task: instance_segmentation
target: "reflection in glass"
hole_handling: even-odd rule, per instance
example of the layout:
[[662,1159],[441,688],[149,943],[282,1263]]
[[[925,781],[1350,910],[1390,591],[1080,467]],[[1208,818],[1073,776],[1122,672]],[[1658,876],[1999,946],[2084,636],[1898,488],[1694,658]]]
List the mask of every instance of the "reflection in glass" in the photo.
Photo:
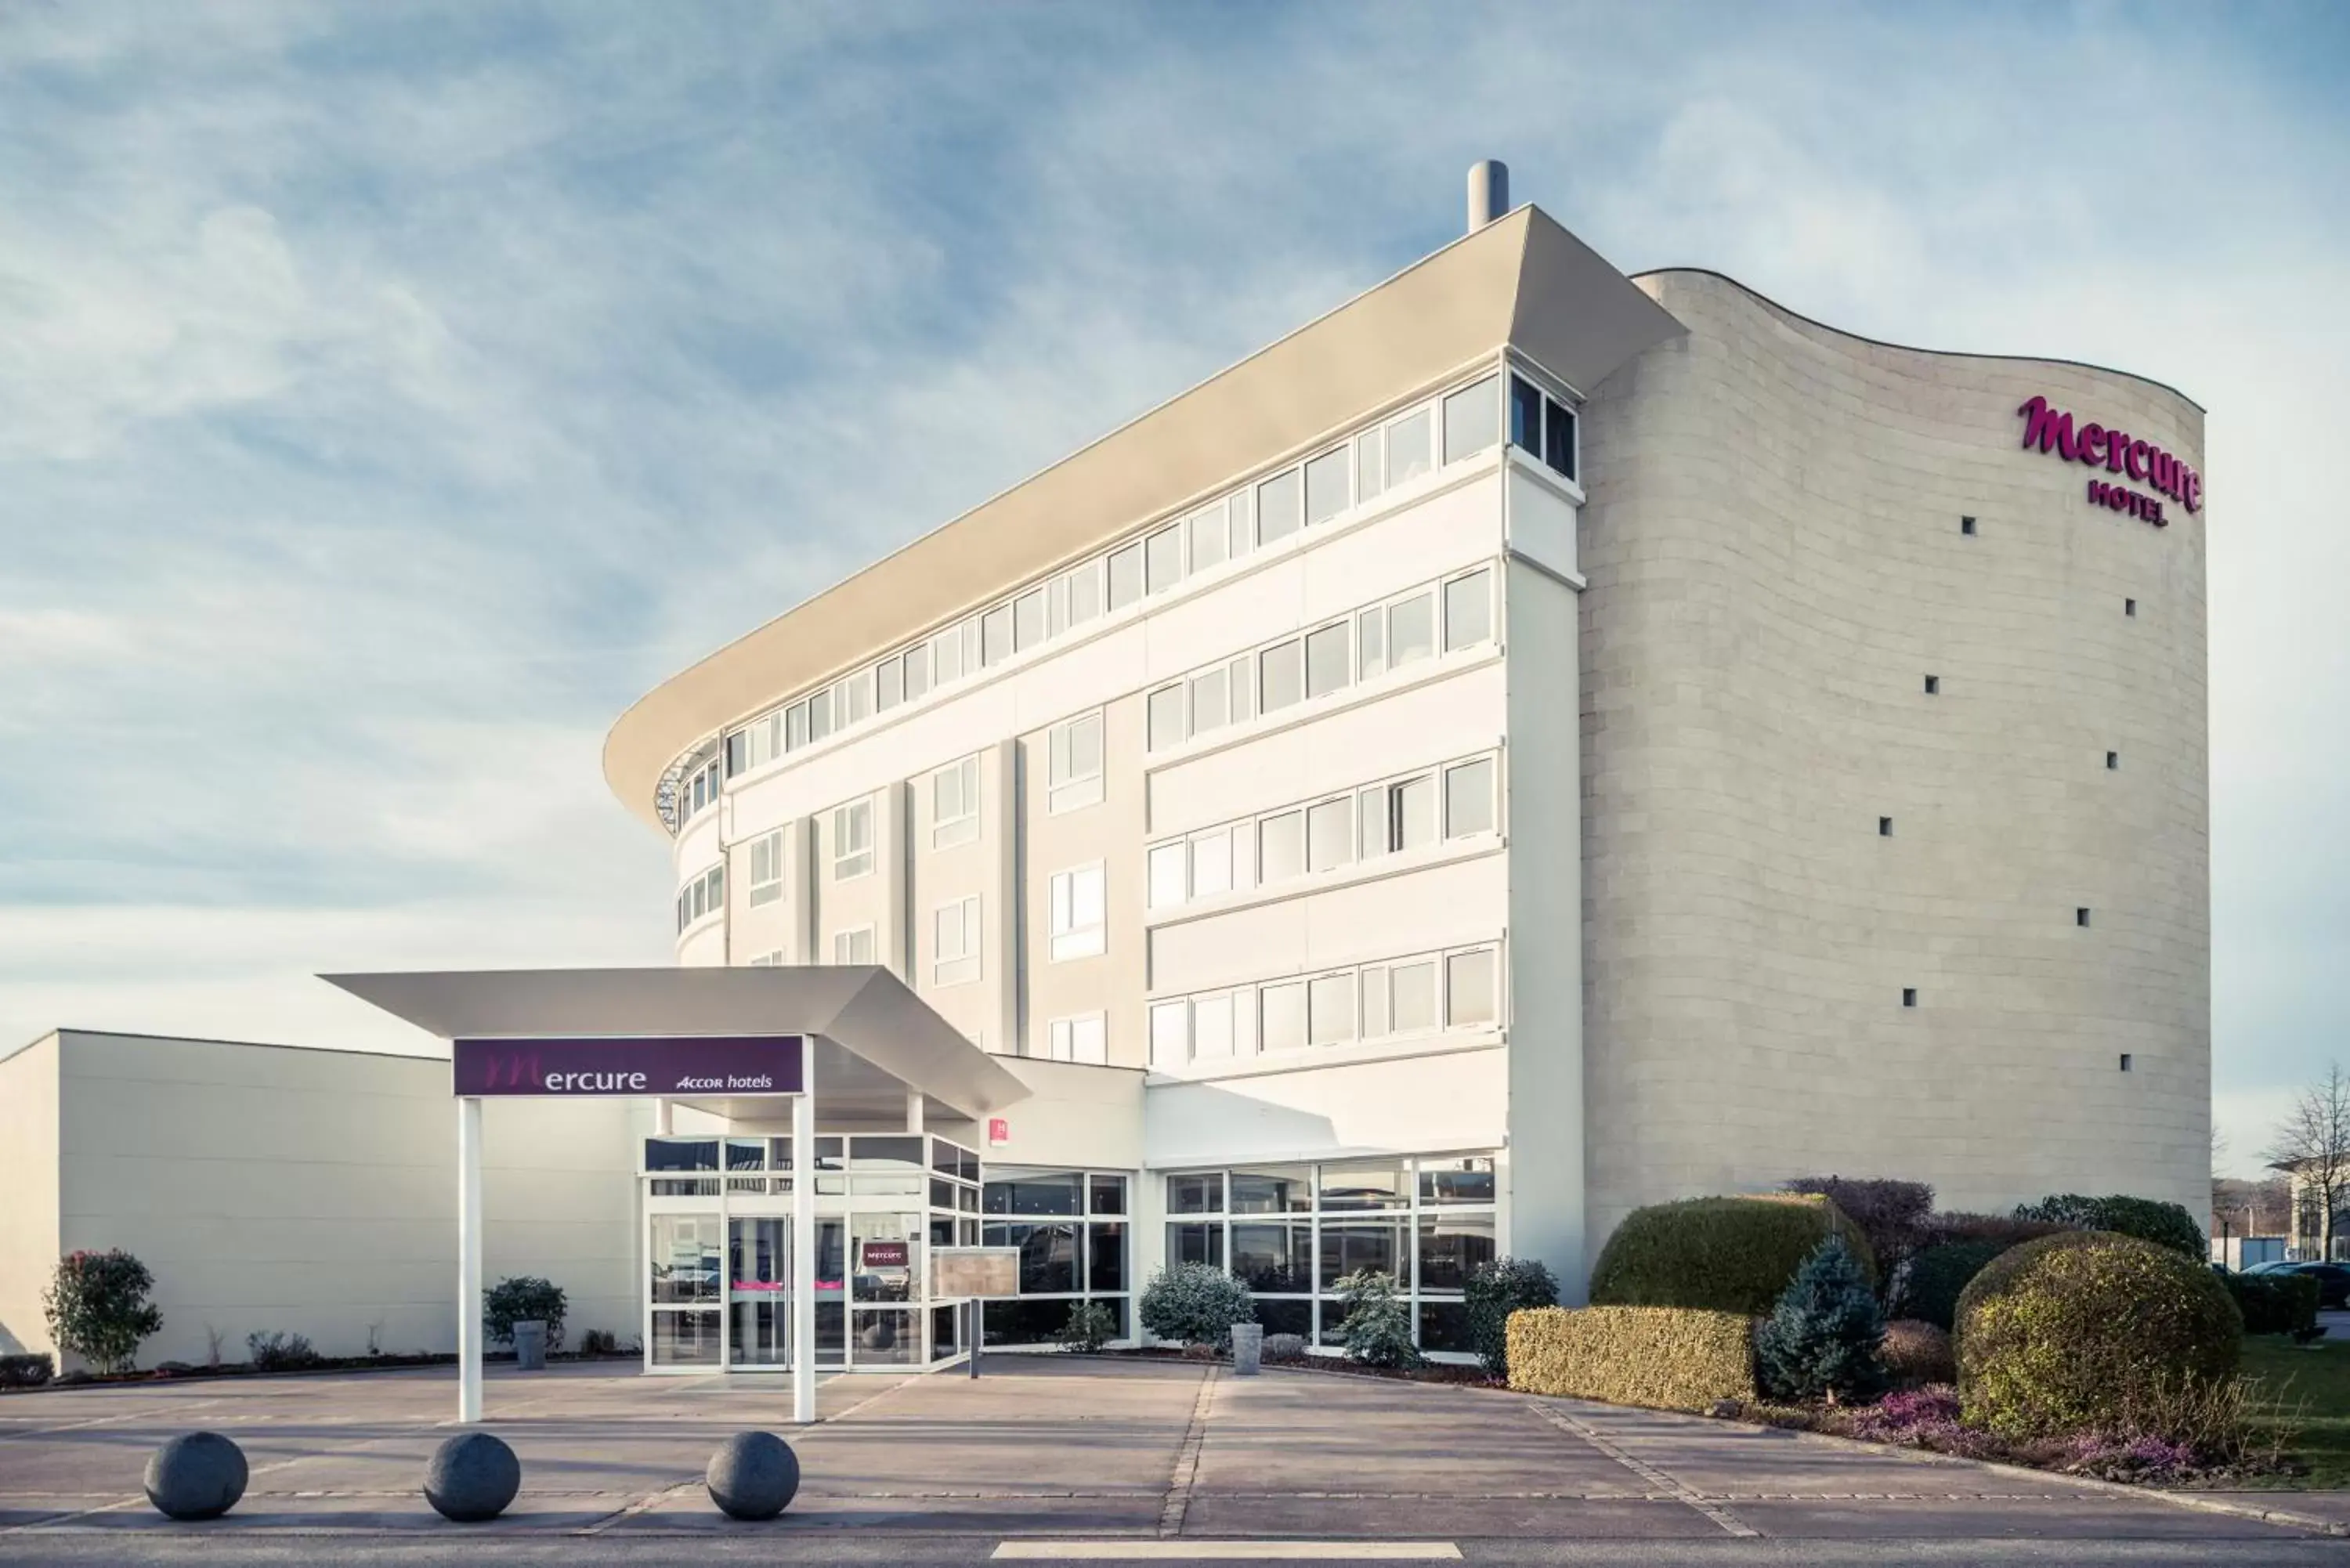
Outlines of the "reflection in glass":
[[1169,1263],[1202,1263],[1216,1267],[1223,1266],[1223,1227],[1222,1222],[1202,1223],[1170,1223],[1168,1227],[1167,1260]]
[[1347,1274],[1367,1269],[1389,1274],[1408,1289],[1409,1279],[1403,1220],[1325,1220],[1321,1230],[1318,1275],[1321,1286],[1326,1292]]
[[650,1299],[656,1303],[718,1300],[721,1263],[719,1217],[714,1214],[656,1214],[651,1217],[649,1257]]
[[1246,1222],[1235,1220],[1231,1227],[1232,1272],[1253,1291],[1275,1293],[1308,1293],[1311,1289],[1309,1275],[1313,1230],[1309,1221]]
[[920,1352],[913,1311],[910,1308],[859,1308],[854,1314],[855,1338],[854,1359],[858,1366],[913,1365],[920,1361]]
[[656,1311],[651,1315],[650,1361],[656,1366],[720,1365],[721,1323],[718,1310]]
[[1401,1209],[1409,1207],[1410,1180],[1398,1161],[1326,1166],[1322,1168],[1322,1208],[1326,1210],[1350,1210]]
[[1495,1257],[1494,1220],[1490,1215],[1423,1217],[1419,1229],[1419,1286],[1422,1291],[1457,1292],[1463,1290],[1472,1270]]

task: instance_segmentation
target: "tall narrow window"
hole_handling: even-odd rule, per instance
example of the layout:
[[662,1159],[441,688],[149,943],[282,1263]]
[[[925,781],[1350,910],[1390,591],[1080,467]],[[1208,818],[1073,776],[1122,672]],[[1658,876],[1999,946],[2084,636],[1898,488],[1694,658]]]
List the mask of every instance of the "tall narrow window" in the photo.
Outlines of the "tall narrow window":
[[1352,971],[1315,978],[1308,983],[1308,1044],[1318,1045],[1349,1043],[1356,1038],[1356,977]]
[[1544,458],[1546,464],[1571,480],[1575,477],[1575,416],[1572,410],[1554,400],[1546,404]]
[[1432,958],[1391,965],[1392,1020],[1394,1031],[1399,1033],[1425,1032],[1437,1027],[1437,963]]
[[833,814],[833,836],[834,880],[840,881],[862,876],[873,870],[874,857],[872,801],[866,799],[837,807]]
[[1152,535],[1147,542],[1147,589],[1153,594],[1168,591],[1179,584],[1185,575],[1184,535],[1181,526],[1170,526]]
[[1368,501],[1380,493],[1385,487],[1385,472],[1383,431],[1375,427],[1358,436],[1355,442],[1357,494],[1361,501]]
[[837,931],[833,937],[833,963],[842,965],[868,965],[874,962],[874,929],[868,926],[849,930]]
[[1355,857],[1354,802],[1352,795],[1319,803],[1307,809],[1307,846],[1308,869],[1319,872],[1352,863]]
[[1341,690],[1351,683],[1350,652],[1351,628],[1347,621],[1343,620],[1308,634],[1305,639],[1305,664],[1306,695],[1312,699]]
[[1087,563],[1066,575],[1067,622],[1072,627],[1083,624],[1099,616],[1104,609],[1103,562],[1097,559]]
[[931,688],[931,646],[926,643],[906,650],[902,659],[904,670],[903,680],[905,699],[909,701],[917,701],[927,694]]
[[1193,735],[1222,728],[1231,719],[1228,670],[1222,666],[1191,680],[1189,684],[1190,730]]
[[1105,945],[1105,881],[1103,866],[1097,864],[1055,874],[1051,877],[1051,954],[1055,961],[1101,954]]
[[1445,772],[1445,829],[1448,839],[1492,831],[1495,824],[1494,795],[1494,763],[1489,758],[1449,767]]
[[1302,642],[1295,639],[1264,650],[1259,657],[1262,711],[1270,713],[1300,701],[1304,694],[1304,680]]
[[1177,1070],[1188,1064],[1190,1009],[1188,1002],[1176,1001],[1153,1004],[1149,1011],[1150,1054],[1152,1066],[1165,1070]]
[[933,913],[934,942],[933,983],[942,986],[975,981],[981,977],[982,908],[979,897],[971,896],[939,906]]
[[1142,545],[1135,544],[1112,553],[1107,558],[1108,607],[1112,610],[1123,608],[1139,599],[1144,593],[1144,553]]
[[1390,605],[1387,612],[1389,666],[1398,668],[1432,655],[1435,649],[1435,607],[1433,592],[1423,592]]
[[933,676],[937,684],[943,685],[961,679],[964,672],[962,628],[959,626],[940,634],[931,639],[931,646]]
[[1492,576],[1490,569],[1482,569],[1445,584],[1445,649],[1454,652],[1490,640],[1492,635]]
[[1025,650],[1043,642],[1047,633],[1046,597],[1044,589],[1038,588],[1021,596],[1014,604],[1014,640],[1016,650]]
[[1177,745],[1186,739],[1184,722],[1184,686],[1180,682],[1151,691],[1147,701],[1149,747],[1155,751]]
[[1498,442],[1500,436],[1499,376],[1490,376],[1443,399],[1444,461],[1448,465],[1488,450]]
[[1433,465],[1433,422],[1430,410],[1424,407],[1390,423],[1385,431],[1386,484],[1391,488],[1432,471]]
[[1293,468],[1259,484],[1256,489],[1257,538],[1260,545],[1268,545],[1299,531],[1302,505],[1302,486],[1300,472]]
[[1380,607],[1362,611],[1357,618],[1357,667],[1359,678],[1367,680],[1386,672],[1387,663],[1385,612]]
[[1181,840],[1151,847],[1147,858],[1148,900],[1150,908],[1156,909],[1178,907],[1188,898],[1187,845]]
[[905,698],[905,671],[902,659],[894,657],[879,663],[876,668],[876,711],[886,711],[899,705]]
[[1341,447],[1309,461],[1305,466],[1305,523],[1310,526],[1325,523],[1347,510],[1351,504],[1349,485],[1350,457],[1347,449]]
[[981,662],[983,667],[993,667],[1008,659],[1014,650],[1013,610],[1011,606],[1004,604],[986,612],[981,618]]
[[1539,390],[1522,378],[1513,375],[1510,379],[1509,401],[1510,440],[1513,444],[1539,457],[1542,452],[1544,397]]
[[1193,1054],[1199,1058],[1230,1057],[1235,1051],[1234,993],[1226,992],[1213,996],[1199,998],[1192,1002],[1191,1038]]
[[1196,573],[1221,564],[1227,559],[1229,553],[1227,508],[1220,503],[1191,514],[1187,523],[1191,569]]
[[1230,828],[1218,828],[1194,836],[1191,844],[1191,871],[1189,897],[1204,898],[1230,892],[1237,884],[1234,862],[1234,831]]
[[1261,1006],[1260,1039],[1263,1049],[1268,1052],[1303,1047],[1306,1044],[1307,1007],[1304,982],[1285,982],[1264,986],[1260,992]]
[[933,847],[945,848],[972,842],[980,836],[980,779],[979,758],[973,754],[936,771],[931,777]]
[[830,688],[812,694],[807,701],[807,741],[812,743],[825,740],[833,731],[833,692]]
[[1096,804],[1103,798],[1102,715],[1095,711],[1056,725],[1048,732],[1048,810],[1056,813]]
[[1303,874],[1305,866],[1304,813],[1295,810],[1265,817],[1258,825],[1257,870],[1260,883],[1272,884]]
[[873,693],[872,670],[863,670],[844,680],[836,689],[836,717],[842,727],[860,722],[870,716]]
[[752,841],[750,847],[750,871],[748,904],[754,908],[781,899],[784,890],[784,833],[776,830]]
[[1489,948],[1448,955],[1446,961],[1447,1026],[1456,1028],[1492,1024],[1496,1020],[1496,950]]

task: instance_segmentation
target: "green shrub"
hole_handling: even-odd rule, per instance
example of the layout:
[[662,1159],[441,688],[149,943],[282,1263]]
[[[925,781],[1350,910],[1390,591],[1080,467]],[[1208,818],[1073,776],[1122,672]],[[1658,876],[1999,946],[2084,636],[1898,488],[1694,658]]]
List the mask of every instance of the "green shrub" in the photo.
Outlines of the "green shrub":
[[0,1387],[36,1386],[48,1384],[54,1373],[54,1359],[47,1353],[18,1353],[0,1355]]
[[1880,1282],[1889,1282],[1900,1262],[1928,1242],[1935,1189],[1928,1183],[1889,1179],[1851,1179],[1829,1176],[1795,1179],[1783,1184],[1783,1191],[1825,1197],[1857,1226],[1869,1245]]
[[1951,1337],[1946,1330],[1933,1323],[1913,1319],[1897,1319],[1887,1324],[1878,1354],[1889,1382],[1901,1388],[1955,1382],[1957,1374]]
[[1989,1214],[1963,1211],[1945,1211],[1932,1216],[1927,1241],[1929,1246],[1995,1241],[2004,1248],[2076,1228],[2068,1224],[2022,1219],[2012,1214]]
[[314,1366],[322,1359],[305,1335],[275,1331],[251,1333],[247,1339],[249,1362],[257,1370],[267,1372],[299,1370]]
[[2178,1203],[2118,1195],[2093,1198],[2076,1194],[2058,1194],[2016,1208],[2016,1218],[2131,1236],[2169,1248],[2203,1263],[2210,1251],[2207,1233],[2187,1209]]
[[1099,1301],[1072,1302],[1067,1320],[1055,1337],[1062,1348],[1070,1352],[1090,1354],[1098,1352],[1116,1334],[1116,1319],[1108,1306]]
[[146,1300],[153,1283],[152,1274],[136,1257],[117,1249],[102,1252],[78,1251],[60,1260],[42,1299],[48,1325],[59,1348],[88,1359],[103,1375],[130,1368],[140,1342],[160,1331],[163,1322],[160,1310]]
[[1335,1337],[1351,1359],[1367,1366],[1385,1368],[1405,1368],[1420,1366],[1423,1359],[1414,1342],[1409,1298],[1398,1293],[1396,1279],[1381,1271],[1363,1269],[1341,1277],[1335,1284],[1344,1313]]
[[1848,1401],[1877,1393],[1885,1380],[1878,1353],[1886,1324],[1872,1288],[1841,1236],[1831,1235],[1807,1258],[1754,1336],[1759,1382],[1776,1399]]
[[1894,1309],[1899,1315],[1932,1324],[1947,1332],[1953,1328],[1960,1293],[1981,1270],[2016,1243],[2005,1241],[1969,1241],[1926,1247],[1908,1260],[1894,1294]]
[[1556,1305],[1558,1298],[1557,1282],[1548,1268],[1537,1259],[1502,1258],[1477,1266],[1464,1284],[1464,1300],[1471,1345],[1488,1372],[1506,1380],[1507,1328],[1510,1314],[1519,1310]]
[[588,1329],[583,1335],[577,1353],[580,1356],[596,1358],[614,1356],[620,1354],[620,1347],[617,1334],[607,1329]]
[[2321,1293],[2317,1278],[2302,1274],[2251,1274],[2230,1273],[2220,1276],[2243,1317],[2247,1334],[2289,1334],[2314,1328]]
[[1232,1324],[1257,1321],[1253,1299],[1245,1286],[1221,1269],[1202,1263],[1178,1263],[1152,1276],[1137,1308],[1141,1325],[1156,1337],[1220,1350],[1229,1349]]
[[1874,1262],[1859,1230],[1827,1199],[1814,1196],[1705,1197],[1650,1206],[1630,1213],[1608,1239],[1593,1271],[1589,1297],[1595,1305],[1665,1306],[1726,1312],[1754,1317],[1767,1315],[1806,1258],[1831,1234],[1842,1236],[1866,1276],[1874,1282]]
[[1965,1420],[2003,1438],[2023,1439],[2098,1430],[2175,1435],[2159,1429],[2202,1386],[2226,1382],[2236,1371],[2244,1324],[2226,1288],[2207,1266],[2154,1243],[2113,1233],[2084,1231],[2049,1237],[2012,1249],[1984,1268],[1961,1293],[1958,1314],[1959,1384]]
[[1703,1410],[1722,1400],[1751,1402],[1758,1397],[1752,1346],[1752,1321],[1743,1314],[1674,1308],[1596,1306],[1581,1309],[1541,1308],[1514,1312],[1508,1324],[1510,1386],[1523,1392],[1673,1409]]
[[533,1276],[517,1276],[503,1279],[484,1294],[484,1324],[492,1343],[512,1344],[514,1324],[533,1321],[544,1322],[546,1328],[546,1348],[553,1352],[563,1345],[567,1297],[563,1290],[546,1279]]

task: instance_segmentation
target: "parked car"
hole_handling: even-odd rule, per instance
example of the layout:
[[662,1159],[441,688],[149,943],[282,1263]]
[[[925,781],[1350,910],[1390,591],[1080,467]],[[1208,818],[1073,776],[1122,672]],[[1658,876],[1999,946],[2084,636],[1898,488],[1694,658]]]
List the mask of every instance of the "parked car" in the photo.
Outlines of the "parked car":
[[2338,1263],[2314,1261],[2265,1266],[2259,1272],[2296,1273],[2313,1276],[2320,1282],[2320,1304],[2321,1309],[2350,1309],[2350,1267]]

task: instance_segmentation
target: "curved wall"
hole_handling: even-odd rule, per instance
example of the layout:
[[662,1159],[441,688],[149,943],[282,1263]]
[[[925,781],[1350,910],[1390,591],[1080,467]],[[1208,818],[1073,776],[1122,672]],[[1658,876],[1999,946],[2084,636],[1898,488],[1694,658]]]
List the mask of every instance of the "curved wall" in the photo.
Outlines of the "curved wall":
[[2085,366],[1938,354],[1874,344],[1800,319],[1714,275],[1664,272],[1639,280],[1690,332],[1648,351],[1597,387],[1586,410],[1582,628],[1586,1083],[1592,1245],[1634,1205],[1695,1193],[1757,1189],[1801,1173],[1929,1179],[1946,1208],[1992,1209],[2054,1190],[2128,1191],[2208,1208],[2209,935],[2203,514],[2168,503],[2168,527],[2089,504],[2087,480],[2121,478],[2022,448],[2019,406],[2035,394],[2203,464],[2201,411],[2168,389]]

